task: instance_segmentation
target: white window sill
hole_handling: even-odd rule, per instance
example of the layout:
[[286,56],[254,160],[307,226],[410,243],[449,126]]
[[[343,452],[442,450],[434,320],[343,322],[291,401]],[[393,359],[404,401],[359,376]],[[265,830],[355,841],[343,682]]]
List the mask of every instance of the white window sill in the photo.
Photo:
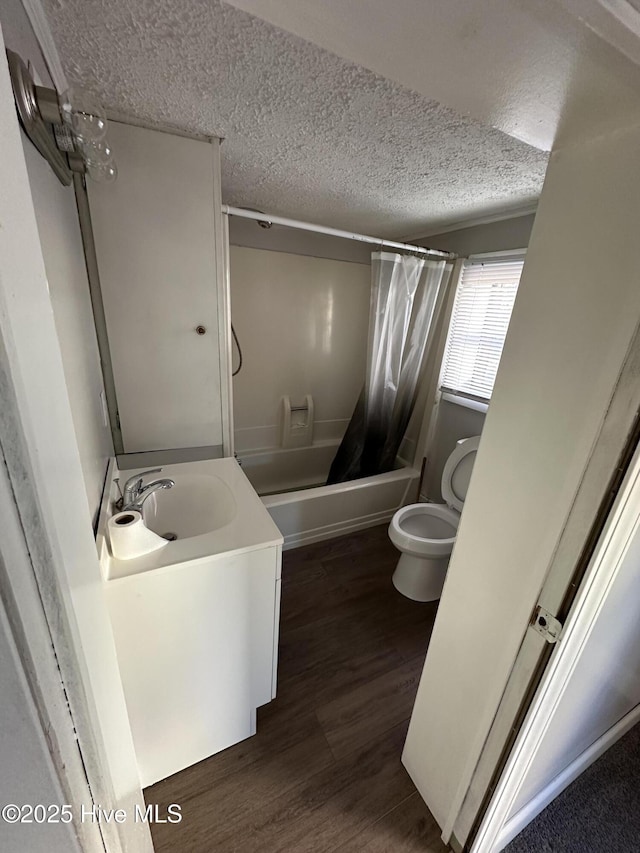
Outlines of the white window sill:
[[488,412],[488,403],[475,400],[459,395],[448,393],[450,392],[442,392],[441,399],[472,410],[484,413]]

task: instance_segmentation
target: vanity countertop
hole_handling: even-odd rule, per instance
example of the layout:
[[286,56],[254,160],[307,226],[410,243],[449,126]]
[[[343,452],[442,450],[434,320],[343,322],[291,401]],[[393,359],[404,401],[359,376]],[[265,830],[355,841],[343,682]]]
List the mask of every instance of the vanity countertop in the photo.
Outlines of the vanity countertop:
[[[283,538],[264,505],[235,459],[223,458],[163,466],[161,477],[174,479],[176,490],[183,488],[184,500],[189,501],[191,484],[204,483],[209,479],[231,494],[234,505],[231,511],[225,508],[223,523],[210,531],[169,541],[165,547],[146,555],[128,560],[117,560],[111,555],[108,543],[107,522],[113,511],[113,501],[118,493],[114,481],[119,474],[115,459],[111,460],[107,476],[107,485],[101,506],[96,543],[105,579],[110,582],[154,571],[168,569],[191,562],[245,552],[271,546],[283,545]],[[120,479],[134,475],[136,471],[125,471]],[[160,502],[164,496],[161,491],[157,498]],[[182,493],[176,491],[172,498]]]

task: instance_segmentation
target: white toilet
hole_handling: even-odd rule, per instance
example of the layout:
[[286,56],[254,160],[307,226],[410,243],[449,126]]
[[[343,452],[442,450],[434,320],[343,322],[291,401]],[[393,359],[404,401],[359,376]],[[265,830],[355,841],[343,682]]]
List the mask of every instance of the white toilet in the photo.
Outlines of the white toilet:
[[456,537],[460,516],[466,496],[480,438],[480,436],[460,440],[446,462],[442,477],[442,495],[447,504],[419,503],[406,506],[395,512],[389,527],[389,535],[392,542],[402,553],[392,579],[397,590],[410,599],[423,602],[440,599],[450,557]]

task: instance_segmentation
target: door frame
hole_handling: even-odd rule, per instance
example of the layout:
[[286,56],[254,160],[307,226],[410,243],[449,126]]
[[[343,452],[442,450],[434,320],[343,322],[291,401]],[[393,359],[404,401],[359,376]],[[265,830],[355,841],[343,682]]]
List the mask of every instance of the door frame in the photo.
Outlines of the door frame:
[[[605,412],[588,461],[551,563],[536,603],[565,623],[582,582],[637,443],[640,406],[640,325],[638,325]],[[443,829],[443,838],[459,850],[472,848],[474,838],[495,791],[515,741],[550,659],[552,647],[531,627],[532,620],[524,627],[521,644],[479,758],[464,776],[450,809],[449,817]]]
[[[0,170],[4,192],[0,196],[0,382],[3,404],[0,408],[0,446],[11,510],[7,538],[23,536],[22,559],[28,558],[32,569],[27,576],[17,579],[14,562],[1,591],[13,631],[22,637],[21,650],[23,667],[32,674],[31,684],[42,691],[39,709],[41,720],[56,719],[50,732],[50,750],[65,787],[73,796],[74,813],[94,802],[107,809],[127,806],[127,813],[144,804],[106,602],[101,586],[102,580],[51,302],[27,169],[0,28],[0,111],[6,120],[0,123],[0,141],[3,153]],[[148,825],[131,819],[119,824],[102,824],[104,846],[109,852],[150,853],[153,849]],[[52,678],[52,660],[41,653],[46,640],[44,619],[71,717],[58,713],[54,707],[60,695],[43,691]],[[83,782],[76,762],[66,763],[55,756],[55,750],[69,747],[71,736],[78,743],[85,777]],[[10,555],[3,541],[2,560]]]
[[[82,805],[89,806],[93,800],[76,737],[74,722],[69,708],[49,625],[40,598],[32,562],[18,509],[9,479],[4,449],[0,443],[0,516],[4,520],[0,540],[0,609],[5,612],[17,654],[37,716],[42,740],[48,746],[54,774],[62,790],[65,802],[73,806],[74,817],[79,814]],[[99,824],[74,820],[73,826],[82,850],[88,853],[104,853],[104,841]],[[5,436],[5,430],[0,428],[0,440]]]
[[[508,819],[528,770],[539,751],[557,708],[569,687],[570,680],[620,570],[629,544],[640,525],[640,446],[637,446],[626,476],[607,521],[556,647],[537,690],[471,849],[471,853],[492,853],[503,848],[552,800],[540,801],[525,822]],[[601,738],[562,774],[562,785],[555,789],[556,796],[603,752],[637,722],[638,714],[634,710],[623,718],[606,737]]]

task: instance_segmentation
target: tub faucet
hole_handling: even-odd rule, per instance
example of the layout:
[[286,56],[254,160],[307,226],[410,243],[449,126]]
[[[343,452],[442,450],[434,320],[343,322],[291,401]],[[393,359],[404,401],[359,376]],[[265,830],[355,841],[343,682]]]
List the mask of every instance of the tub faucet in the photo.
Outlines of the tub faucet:
[[162,468],[148,470],[133,476],[126,481],[124,488],[122,510],[135,511],[142,513],[143,505],[147,498],[155,492],[161,489],[167,489],[171,488],[175,485],[175,481],[171,479],[158,479],[143,485],[143,477],[147,475],[161,472]]

